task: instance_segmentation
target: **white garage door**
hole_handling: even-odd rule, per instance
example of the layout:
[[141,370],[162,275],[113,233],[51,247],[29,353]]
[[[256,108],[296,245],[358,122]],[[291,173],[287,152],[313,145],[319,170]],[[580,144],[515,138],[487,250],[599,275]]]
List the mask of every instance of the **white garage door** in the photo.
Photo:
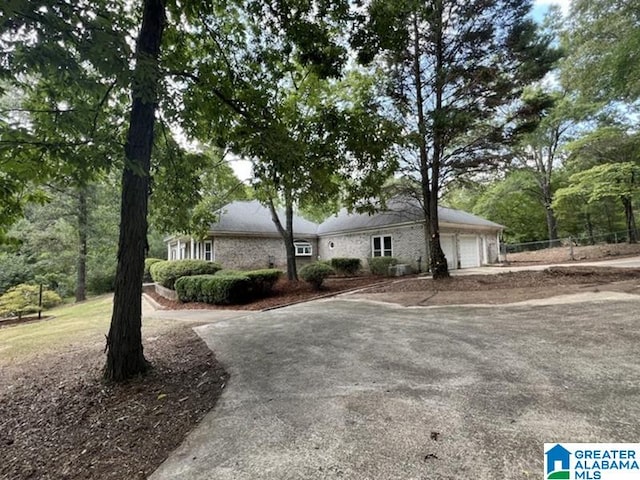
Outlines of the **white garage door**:
[[461,268],[467,268],[480,266],[478,236],[460,235],[459,238],[459,244],[460,264]]
[[455,255],[455,244],[453,235],[440,235],[441,247],[445,256],[447,260],[448,269],[452,270],[457,268],[456,260]]

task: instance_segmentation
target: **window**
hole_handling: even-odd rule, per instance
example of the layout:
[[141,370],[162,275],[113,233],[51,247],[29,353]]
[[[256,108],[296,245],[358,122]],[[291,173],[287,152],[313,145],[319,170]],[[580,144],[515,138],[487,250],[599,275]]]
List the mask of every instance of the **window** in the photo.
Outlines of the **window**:
[[298,256],[311,256],[312,254],[312,247],[310,243],[306,241],[299,240],[295,240],[294,243],[295,251],[295,255]]
[[330,250],[333,250],[335,246],[335,243],[333,241],[329,241],[328,245]]
[[207,261],[211,261],[213,260],[212,249],[212,242],[210,241],[205,241],[204,244],[204,254],[203,259]]
[[388,236],[376,236],[372,237],[372,257],[392,257],[392,238],[389,234]]

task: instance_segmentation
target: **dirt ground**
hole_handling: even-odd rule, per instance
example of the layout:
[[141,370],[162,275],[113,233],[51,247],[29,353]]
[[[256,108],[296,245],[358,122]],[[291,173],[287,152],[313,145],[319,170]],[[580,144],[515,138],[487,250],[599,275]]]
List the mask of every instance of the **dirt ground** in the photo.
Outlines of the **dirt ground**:
[[528,264],[549,264],[566,262],[571,261],[587,261],[620,256],[640,255],[640,244],[633,244],[622,243],[618,244],[601,244],[585,246],[573,246],[573,260],[571,257],[571,249],[569,245],[559,247],[528,252],[510,253],[507,256],[507,262],[511,264],[521,265]]
[[389,284],[365,289],[349,295],[350,298],[376,300],[408,306],[457,305],[472,304],[502,304],[582,292],[613,291],[640,294],[640,269],[627,269],[569,266],[567,267],[554,267],[541,271],[526,271],[481,275],[457,276],[448,279],[435,281],[429,278],[415,278],[399,280]]
[[31,359],[27,364],[9,364],[0,371],[0,478],[6,480],[37,479],[145,479],[166,457],[215,404],[227,380],[227,375],[218,364],[213,354],[188,326],[176,326],[170,332],[154,338],[145,338],[145,354],[154,366],[150,374],[122,385],[105,384],[100,377],[104,356],[82,345],[73,350]]

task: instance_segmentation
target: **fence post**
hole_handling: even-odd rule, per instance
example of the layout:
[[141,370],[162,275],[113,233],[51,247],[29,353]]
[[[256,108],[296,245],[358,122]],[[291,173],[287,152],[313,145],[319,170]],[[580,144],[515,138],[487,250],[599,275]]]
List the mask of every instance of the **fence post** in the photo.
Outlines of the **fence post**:
[[573,241],[572,237],[570,235],[569,240],[569,252],[570,260],[575,260],[574,256]]
[[43,285],[44,284],[40,283],[39,288],[38,313],[38,319],[41,319],[42,307],[43,286]]

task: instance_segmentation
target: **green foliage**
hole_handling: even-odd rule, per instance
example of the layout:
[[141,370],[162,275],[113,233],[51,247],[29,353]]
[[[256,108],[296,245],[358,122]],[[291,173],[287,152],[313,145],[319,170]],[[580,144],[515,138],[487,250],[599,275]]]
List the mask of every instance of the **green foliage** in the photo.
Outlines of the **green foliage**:
[[25,256],[7,253],[0,253],[0,294],[17,285],[23,283],[33,280],[34,276],[32,267],[27,261]]
[[[0,297],[0,317],[7,316],[18,316],[20,319],[24,314],[35,313],[40,310],[39,303],[39,286],[26,284],[21,284],[10,289]],[[47,309],[60,304],[62,300],[58,294],[49,290],[43,290],[42,297],[42,308]]]
[[143,281],[146,282],[151,282],[152,280],[150,270],[151,266],[156,263],[164,261],[163,259],[157,258],[146,258],[144,264],[144,270]]
[[97,271],[92,271],[87,280],[87,290],[93,294],[98,295],[106,293],[113,292],[115,288],[115,281],[116,273],[115,264],[109,268]]
[[161,231],[190,234],[197,238],[204,238],[209,230],[210,226],[216,219],[216,212],[230,201],[247,199],[245,185],[235,176],[233,171],[220,152],[212,149],[201,153],[187,153],[173,141],[162,141],[156,149],[157,160],[153,175],[153,192],[150,198],[150,219],[153,225]]
[[299,273],[302,279],[308,283],[311,284],[314,289],[320,290],[325,279],[329,276],[335,273],[334,269],[330,266],[324,263],[318,262],[314,262],[301,268]]
[[355,275],[361,268],[361,260],[358,258],[333,258],[329,261],[331,266],[339,275],[351,276]]
[[202,260],[176,260],[172,261],[162,261],[154,263],[150,268],[150,273],[153,280],[163,286],[170,289],[174,289],[175,283],[178,278],[185,276],[204,275],[209,274],[213,275],[222,268],[219,264]]
[[178,297],[182,302],[203,302],[213,304],[241,304],[251,300],[252,296],[251,285],[251,280],[246,275],[236,275],[229,274],[225,275],[205,275],[183,276],[176,281],[175,286]]
[[513,171],[504,179],[493,183],[478,199],[473,209],[473,213],[505,226],[504,236],[507,242],[515,243],[549,239],[544,208],[539,198],[539,188],[532,174],[526,171]]
[[243,272],[244,276],[247,276],[251,282],[251,288],[254,296],[258,297],[267,296],[271,294],[273,287],[278,280],[282,276],[283,272],[276,269],[261,269],[258,270]]
[[633,198],[640,190],[640,164],[628,162],[597,165],[587,170],[573,174],[570,178],[570,186],[556,191],[556,200],[558,204],[565,202],[581,202],[592,203],[605,198]]
[[640,30],[637,26],[638,12],[637,3],[632,1],[602,0],[574,0],[572,4],[565,41],[569,55],[563,66],[563,79],[567,86],[578,89],[587,97],[607,101],[622,100],[632,102],[640,98]]
[[372,257],[368,259],[369,270],[373,275],[388,276],[390,275],[390,267],[398,264],[398,260],[393,257]]

